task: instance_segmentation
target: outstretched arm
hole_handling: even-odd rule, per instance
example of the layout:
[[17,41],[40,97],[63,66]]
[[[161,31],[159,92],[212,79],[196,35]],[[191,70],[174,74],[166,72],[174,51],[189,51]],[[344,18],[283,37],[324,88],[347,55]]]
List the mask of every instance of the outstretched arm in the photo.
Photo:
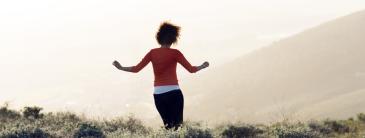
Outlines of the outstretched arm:
[[115,60],[113,63],[113,64],[117,69],[128,72],[132,72],[132,70],[133,66],[129,67],[125,67],[121,66],[119,62]]
[[209,66],[209,63],[208,62],[204,62],[202,65],[198,66],[192,66],[180,51],[178,51],[178,55],[177,60],[183,67],[191,73],[194,73]]
[[197,67],[198,69],[198,71],[205,68],[209,67],[209,62],[205,61],[207,62],[205,62],[201,65]]
[[150,52],[148,53],[147,53],[143,59],[135,66],[125,67],[121,66],[119,62],[118,61],[114,61],[113,64],[117,69],[125,71],[130,72],[136,73],[143,69],[150,61],[151,60],[150,56]]

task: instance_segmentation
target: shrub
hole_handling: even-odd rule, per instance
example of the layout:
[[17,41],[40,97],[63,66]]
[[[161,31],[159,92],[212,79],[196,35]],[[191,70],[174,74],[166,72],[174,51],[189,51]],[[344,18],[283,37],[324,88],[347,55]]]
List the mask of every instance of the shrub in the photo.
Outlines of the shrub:
[[167,130],[163,127],[160,128],[157,132],[153,133],[150,134],[149,137],[155,137],[174,138],[213,138],[213,136],[212,132],[209,128],[203,127],[202,127],[200,123],[196,122],[186,121],[188,122],[184,122],[181,127],[177,130],[172,130],[174,129]]
[[81,122],[85,122],[78,116],[70,112],[58,112],[54,113],[50,112],[45,114],[44,115],[42,118],[35,121],[30,121],[30,123],[33,123],[41,125],[42,127],[49,131],[51,135],[54,135],[58,137],[72,137],[74,132],[78,129]]
[[358,114],[357,115],[357,119],[360,121],[365,122],[365,114],[364,113],[360,113]]
[[24,107],[23,115],[25,118],[32,119],[38,119],[44,117],[42,116],[44,115],[39,112],[44,108],[34,106],[32,107]]
[[346,120],[350,121],[354,121],[354,118],[352,117],[350,117]]
[[75,132],[74,137],[76,138],[91,137],[100,138],[104,138],[105,136],[100,128],[99,128],[94,125],[87,123],[82,123],[77,131]]
[[133,117],[134,116],[129,116],[127,120],[123,119],[124,118],[119,118],[108,121],[104,121],[102,124],[103,126],[103,130],[107,132],[108,133],[112,133],[118,131],[127,131],[128,133],[135,134],[139,134],[145,135],[149,133],[150,133],[151,129],[145,126],[144,126],[142,121]]
[[309,122],[308,125],[309,128],[322,134],[328,135],[329,134],[333,132],[333,131],[330,127],[326,126],[322,123],[318,122]]
[[20,117],[21,116],[17,111],[8,109],[8,104],[3,105],[5,106],[0,107],[0,121],[2,122],[6,120],[7,119],[15,119]]
[[125,121],[125,129],[126,129],[132,133],[137,133],[137,132],[145,134],[149,133],[148,132],[148,128],[147,128],[143,125],[142,121],[137,119],[132,116],[130,116],[129,115],[128,120]]
[[310,132],[312,131],[304,130],[298,129],[300,130],[281,131],[283,132],[278,133],[277,137],[278,136],[280,138],[309,138],[320,137],[315,135],[317,134]]
[[222,132],[222,136],[225,137],[230,138],[234,138],[251,137],[255,137],[264,132],[263,130],[251,125],[238,125],[240,126],[232,125],[228,125],[228,127]]
[[349,120],[339,120],[341,121],[329,120],[328,119],[321,122],[312,122],[308,123],[308,125],[311,129],[320,133],[323,134],[327,135],[333,133],[340,133],[338,134],[348,133],[351,131],[356,131],[356,128],[351,129],[351,123],[353,123],[353,121]]
[[56,114],[55,112],[54,118],[56,118],[60,120],[62,120],[66,122],[80,122],[81,120],[81,118],[75,114],[70,112],[57,112]]
[[350,132],[350,128],[349,126],[344,123],[346,122],[341,121],[343,122],[332,120],[325,120],[324,123],[324,125],[328,127],[334,131],[334,132],[341,133],[346,133]]
[[69,112],[60,112],[54,113],[50,112],[52,113],[48,113],[44,115],[42,119],[45,120],[47,120],[47,122],[55,123],[59,124],[63,124],[67,122],[68,123],[78,123],[82,121],[82,119],[80,117],[73,113]]
[[198,127],[190,126],[186,126],[184,132],[184,137],[187,138],[213,138],[213,136],[209,130],[210,129],[203,129]]
[[305,125],[301,123],[294,124],[280,123],[275,125],[271,127],[273,127],[273,134],[277,136],[279,138],[315,138],[320,137],[320,134],[312,130],[308,127]]
[[22,128],[24,129],[19,129],[4,131],[0,133],[0,137],[9,138],[46,138],[50,137],[50,135],[42,130],[43,129],[37,128]]

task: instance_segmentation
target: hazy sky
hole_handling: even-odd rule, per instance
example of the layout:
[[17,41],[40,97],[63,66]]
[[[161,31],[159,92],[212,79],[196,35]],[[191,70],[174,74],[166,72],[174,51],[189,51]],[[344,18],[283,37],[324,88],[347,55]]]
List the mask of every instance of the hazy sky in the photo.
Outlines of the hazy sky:
[[[210,61],[213,68],[244,54],[251,50],[267,45],[272,42],[332,19],[365,9],[365,0],[277,0],[273,1],[261,0],[198,0],[186,0],[182,1],[166,0],[55,0],[8,0],[0,2],[0,62],[1,66],[0,91],[1,95],[0,102],[9,101],[16,103],[52,105],[51,103],[58,100],[63,101],[57,98],[77,93],[82,96],[88,93],[99,93],[122,90],[127,91],[131,88],[127,81],[137,82],[145,81],[152,86],[152,74],[147,75],[145,80],[143,75],[130,74],[117,72],[111,65],[113,60],[117,59],[124,65],[133,65],[139,61],[149,49],[157,46],[154,36],[159,24],[163,21],[170,21],[182,26],[182,35],[177,47],[184,52],[187,58],[195,65],[199,64],[206,60]],[[77,96],[74,101],[67,102],[71,106],[77,102]],[[149,74],[152,69],[146,69],[142,74]],[[180,76],[186,76],[187,72],[183,72]]]

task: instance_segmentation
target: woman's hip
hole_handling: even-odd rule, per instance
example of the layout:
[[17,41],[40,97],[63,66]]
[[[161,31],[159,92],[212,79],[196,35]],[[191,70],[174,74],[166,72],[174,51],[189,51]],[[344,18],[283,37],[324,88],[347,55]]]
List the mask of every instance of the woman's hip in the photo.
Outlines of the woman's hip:
[[184,98],[183,97],[182,91],[179,89],[175,89],[177,90],[173,90],[160,94],[153,94],[155,101],[167,102],[180,101],[182,100],[182,102]]

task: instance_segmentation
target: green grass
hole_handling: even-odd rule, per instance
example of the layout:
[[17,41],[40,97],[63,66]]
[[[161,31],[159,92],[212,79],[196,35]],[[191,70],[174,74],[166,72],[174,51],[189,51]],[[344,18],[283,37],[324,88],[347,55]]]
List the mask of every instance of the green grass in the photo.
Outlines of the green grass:
[[109,120],[95,120],[82,117],[70,112],[42,113],[42,108],[38,107],[25,107],[22,111],[10,110],[6,104],[5,106],[0,107],[0,138],[35,138],[58,137],[98,137],[102,138],[107,137],[145,137],[158,138],[162,137],[173,138],[178,137],[185,138],[211,138],[216,137],[233,138],[252,137],[265,138],[269,137],[280,138],[317,138],[326,137],[361,138],[365,137],[365,115],[361,113],[352,118],[345,120],[317,120],[305,122],[296,122],[284,121],[271,124],[252,124],[238,123],[223,124],[215,126],[210,126],[202,125],[203,123],[187,121],[183,125],[178,131],[171,131],[160,128],[154,128],[144,125],[142,121],[131,116],[116,118]]

